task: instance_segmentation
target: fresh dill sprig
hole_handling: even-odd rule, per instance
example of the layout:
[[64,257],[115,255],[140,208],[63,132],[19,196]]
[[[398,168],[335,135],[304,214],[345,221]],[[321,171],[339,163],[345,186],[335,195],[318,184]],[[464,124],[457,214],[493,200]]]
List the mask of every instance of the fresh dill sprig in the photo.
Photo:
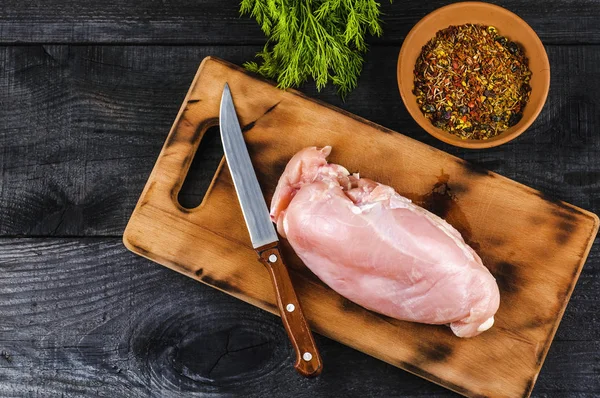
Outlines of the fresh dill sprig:
[[380,36],[382,32],[379,16],[379,4],[374,0],[241,0],[240,13],[254,17],[268,38],[263,50],[257,53],[258,62],[248,62],[244,64],[247,69],[277,82],[280,88],[298,87],[311,77],[315,80],[317,90],[321,90],[328,82],[332,82],[337,88],[339,94],[344,98],[356,85],[364,63],[363,55],[367,50],[365,39],[366,34]]

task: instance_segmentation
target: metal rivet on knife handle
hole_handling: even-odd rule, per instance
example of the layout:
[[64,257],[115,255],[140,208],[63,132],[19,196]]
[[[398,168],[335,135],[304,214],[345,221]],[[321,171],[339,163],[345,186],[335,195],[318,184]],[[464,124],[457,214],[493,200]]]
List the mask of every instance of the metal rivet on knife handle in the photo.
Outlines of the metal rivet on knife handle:
[[[256,250],[262,262],[268,270],[272,280],[277,298],[277,304],[284,326],[296,353],[296,361],[294,365],[297,371],[304,376],[315,376],[321,373],[322,367],[322,361],[312,335],[312,333],[304,316],[286,267],[282,260],[277,242],[257,249]],[[270,261],[274,256],[275,262]]]

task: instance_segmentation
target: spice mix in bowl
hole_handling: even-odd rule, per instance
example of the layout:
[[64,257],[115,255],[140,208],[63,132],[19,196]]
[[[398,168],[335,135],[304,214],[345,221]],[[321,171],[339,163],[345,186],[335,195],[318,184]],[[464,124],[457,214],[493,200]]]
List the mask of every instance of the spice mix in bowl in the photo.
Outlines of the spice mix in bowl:
[[485,140],[496,136],[519,122],[530,95],[531,89],[529,85],[531,74],[523,49],[517,44],[500,35],[495,27],[471,24],[451,26],[438,32],[423,48],[416,62],[414,73],[414,87],[413,91],[422,112],[435,126],[460,138]]
[[398,65],[398,80],[401,96],[407,108],[413,117],[426,131],[445,142],[458,146],[472,148],[482,148],[496,146],[515,138],[528,128],[543,108],[549,89],[549,62],[543,46],[536,34],[523,20],[503,8],[486,3],[466,2],[452,5],[438,9],[421,20],[411,31],[405,40],[400,53]]

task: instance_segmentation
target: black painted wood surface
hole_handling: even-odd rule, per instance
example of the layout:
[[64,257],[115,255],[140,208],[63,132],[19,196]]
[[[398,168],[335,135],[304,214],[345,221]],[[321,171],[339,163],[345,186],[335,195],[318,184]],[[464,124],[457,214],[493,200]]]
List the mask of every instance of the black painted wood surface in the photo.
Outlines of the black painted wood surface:
[[[19,0],[4,0],[0,6],[0,43],[82,43],[215,44],[264,44],[264,37],[257,24],[247,17],[239,17],[238,8],[239,1],[225,0],[105,0],[100,2],[73,0],[46,0],[42,3],[26,2]],[[530,24],[544,42],[555,44],[582,43],[600,43],[600,7],[597,0],[547,0],[538,2],[522,0],[491,0],[490,3],[497,4],[515,12]],[[415,1],[411,0],[383,0],[381,9],[385,16],[385,35],[373,42],[395,44],[402,40],[416,22],[431,11],[456,1],[448,0]]]
[[[212,54],[239,64],[251,58],[264,40],[254,21],[237,16],[237,1],[51,1],[35,4],[6,0],[0,6],[0,91],[0,397],[51,396],[177,397],[182,396],[262,396],[451,397],[453,393],[317,335],[327,368],[317,380],[303,380],[292,369],[292,353],[279,319],[127,252],[119,239],[202,57]],[[470,151],[448,146],[431,138],[412,121],[398,97],[394,66],[402,39],[417,19],[448,1],[398,1],[384,5],[387,34],[373,42],[358,89],[342,103],[331,88],[317,94],[311,84],[303,88],[304,92],[593,212],[600,213],[600,18],[600,1],[551,0],[540,4],[524,0],[498,1],[527,20],[546,44],[552,70],[551,90],[545,109],[529,131],[511,143],[490,150]],[[594,245],[533,392],[534,397],[595,397],[600,395],[600,249]],[[199,201],[221,154],[216,137],[202,146],[184,200]]]

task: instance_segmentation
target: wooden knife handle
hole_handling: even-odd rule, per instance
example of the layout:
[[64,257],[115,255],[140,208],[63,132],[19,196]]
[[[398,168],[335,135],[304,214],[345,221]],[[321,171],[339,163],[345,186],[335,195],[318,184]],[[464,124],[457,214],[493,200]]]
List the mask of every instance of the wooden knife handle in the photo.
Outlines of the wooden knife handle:
[[300,374],[307,377],[316,376],[320,374],[322,370],[322,362],[310,329],[304,316],[286,267],[284,263],[277,243],[273,243],[256,249],[260,260],[269,271],[275,290],[279,311],[285,328],[292,344],[296,352],[297,358],[294,367]]

